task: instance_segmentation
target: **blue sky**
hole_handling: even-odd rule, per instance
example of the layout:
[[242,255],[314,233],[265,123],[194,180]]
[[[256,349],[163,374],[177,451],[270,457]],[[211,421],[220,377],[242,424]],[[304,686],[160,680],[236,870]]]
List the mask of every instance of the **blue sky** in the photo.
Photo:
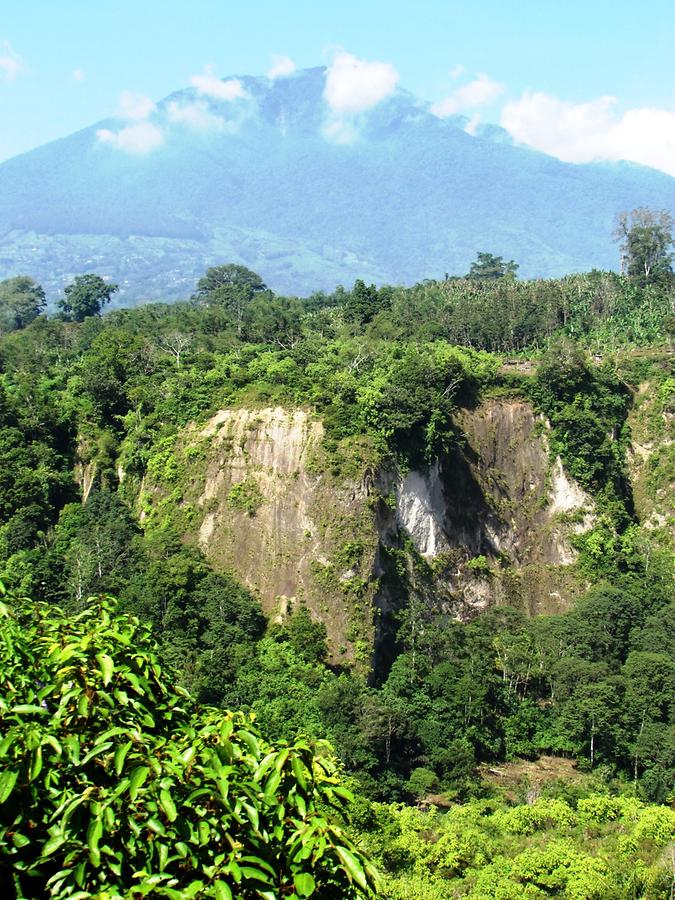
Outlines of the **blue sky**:
[[440,116],[460,112],[474,120],[501,122],[520,141],[576,162],[592,158],[630,158],[669,170],[668,157],[675,158],[675,71],[672,60],[675,43],[675,4],[670,0],[584,0],[526,0],[485,2],[365,0],[236,3],[217,0],[178,2],[151,0],[0,0],[0,160],[105,118],[119,108],[120,94],[126,90],[156,100],[186,85],[208,65],[219,76],[269,72],[274,56],[290,58],[298,68],[332,63],[341,52],[358,61],[378,61],[394,67],[400,84],[432,103]]

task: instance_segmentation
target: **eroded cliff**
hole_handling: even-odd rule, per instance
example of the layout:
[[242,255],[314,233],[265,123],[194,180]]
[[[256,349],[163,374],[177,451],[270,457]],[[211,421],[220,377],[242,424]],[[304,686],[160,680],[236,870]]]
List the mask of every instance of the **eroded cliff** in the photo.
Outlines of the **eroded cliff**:
[[177,452],[189,460],[191,473],[181,503],[190,510],[190,531],[217,570],[230,571],[259,597],[268,616],[281,619],[300,602],[327,626],[334,661],[368,663],[373,640],[373,610],[377,585],[370,575],[377,542],[371,506],[372,476],[357,447],[353,448],[354,477],[344,478],[333,475],[322,446],[323,424],[309,410],[275,408],[222,410],[202,428],[188,428]]
[[577,559],[570,537],[592,525],[594,514],[594,502],[565,472],[559,458],[551,459],[545,421],[523,400],[489,400],[473,410],[460,410],[455,418],[459,436],[455,447],[424,472],[412,471],[398,477],[396,520],[423,558],[433,562],[434,578],[458,615],[469,616],[477,609],[496,602],[507,602],[526,608],[530,613],[555,612],[570,606],[576,587],[576,579],[570,577],[569,565]]
[[[395,641],[397,615],[418,592],[448,614],[466,619],[492,603],[511,603],[533,613],[558,611],[569,607],[578,588],[571,535],[593,523],[593,501],[566,475],[559,460],[550,458],[545,422],[523,400],[489,399],[475,409],[458,410],[455,420],[457,439],[455,447],[425,470],[403,470],[391,459],[380,458],[366,439],[342,450],[350,465],[340,465],[324,450],[322,421],[308,410],[277,408],[222,410],[204,426],[187,428],[174,451],[185,482],[176,506],[182,510],[187,538],[197,541],[217,570],[230,571],[259,596],[268,616],[282,618],[300,602],[327,625],[333,661],[368,665],[380,646]],[[415,559],[425,564],[426,579],[415,577]],[[145,493],[162,490],[146,483]]]

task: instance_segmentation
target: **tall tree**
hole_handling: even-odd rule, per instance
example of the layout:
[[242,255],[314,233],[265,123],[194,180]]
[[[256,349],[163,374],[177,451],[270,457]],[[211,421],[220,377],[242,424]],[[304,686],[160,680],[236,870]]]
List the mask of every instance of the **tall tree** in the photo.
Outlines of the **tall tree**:
[[469,272],[466,277],[471,279],[490,280],[506,277],[515,278],[519,265],[512,260],[506,261],[500,256],[495,256],[491,253],[479,252],[476,259],[471,265]]
[[224,287],[250,287],[253,293],[265,290],[266,286],[259,275],[246,267],[238,264],[225,264],[208,268],[204,276],[199,279],[193,299],[200,301],[206,300],[217,290]]
[[226,264],[207,269],[205,275],[199,279],[196,291],[192,297],[199,305],[214,308],[220,307],[233,316],[236,322],[238,335],[242,334],[244,311],[256,294],[266,290],[266,286],[260,276],[246,267],[238,264]]
[[655,211],[642,207],[619,214],[613,237],[620,242],[622,272],[636,278],[644,285],[666,278],[673,273],[672,264],[675,255],[672,250],[674,243],[673,231],[675,220],[667,210]]
[[43,288],[31,278],[26,276],[17,276],[0,282],[0,332],[19,330],[25,327],[39,315],[46,306],[45,294]]
[[118,286],[107,282],[98,275],[91,273],[76,276],[72,283],[64,289],[64,297],[57,304],[67,317],[81,323],[87,317],[100,315],[104,305],[110,302],[113,293],[118,290]]
[[391,306],[392,292],[390,288],[384,287],[379,292],[374,284],[367,286],[363,280],[357,279],[351,292],[348,296],[344,307],[345,317],[348,321],[363,325],[369,323],[380,310]]

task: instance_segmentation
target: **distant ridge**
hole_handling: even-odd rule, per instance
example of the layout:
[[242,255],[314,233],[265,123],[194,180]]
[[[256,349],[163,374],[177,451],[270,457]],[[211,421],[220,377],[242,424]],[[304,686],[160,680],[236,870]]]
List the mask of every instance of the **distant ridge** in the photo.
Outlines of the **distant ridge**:
[[163,143],[146,154],[132,154],[97,136],[100,129],[115,134],[131,124],[112,118],[0,164],[0,279],[22,273],[38,278],[53,298],[75,273],[94,270],[120,283],[119,304],[188,297],[206,266],[225,261],[241,262],[254,269],[278,292],[304,294],[362,278],[374,282],[410,283],[423,278],[465,273],[477,251],[489,251],[520,262],[520,277],[541,277],[594,268],[615,268],[619,255],[610,237],[616,213],[639,206],[675,209],[675,179],[658,171],[627,163],[572,165],[515,144],[503,129],[487,124],[470,136],[462,116],[440,121],[426,104],[402,89],[348,124],[353,140],[339,144],[325,136],[331,119],[323,97],[325,69],[314,67],[274,81],[261,77],[239,76],[244,96],[229,100],[201,96],[192,88],[174,93],[160,102],[145,125],[162,131]]

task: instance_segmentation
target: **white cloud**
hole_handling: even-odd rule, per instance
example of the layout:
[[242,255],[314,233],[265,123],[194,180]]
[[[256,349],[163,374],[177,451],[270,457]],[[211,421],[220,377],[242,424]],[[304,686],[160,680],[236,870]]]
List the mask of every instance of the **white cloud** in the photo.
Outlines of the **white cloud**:
[[117,132],[113,132],[107,129],[101,129],[96,132],[99,140],[127,153],[138,155],[144,155],[160,147],[164,142],[164,134],[161,128],[149,122],[141,122],[126,127]]
[[325,124],[322,131],[323,135],[328,141],[338,144],[349,144],[354,142],[358,136],[358,130],[353,120],[348,117],[336,117],[328,120]]
[[147,96],[126,90],[122,92],[119,99],[118,109],[116,115],[121,118],[129,120],[145,120],[156,108],[155,103]]
[[489,78],[486,74],[480,73],[474,80],[453,92],[450,96],[438,102],[431,107],[432,113],[440,118],[445,118],[465,110],[471,110],[489,103],[496,99],[504,90],[504,86]]
[[502,111],[501,123],[517,141],[570,162],[588,162],[596,160],[629,160],[659,169],[675,176],[675,113],[657,108],[638,108],[629,110],[622,114],[616,110],[616,97],[605,96],[580,104],[565,102],[542,92],[525,92],[519,100],[508,103]]
[[399,75],[393,65],[389,63],[361,60],[344,51],[336,54],[332,63],[328,68],[323,96],[332,111],[339,114],[356,114],[366,111],[394,92],[399,79]]
[[72,79],[77,82],[81,82],[85,80],[86,75],[83,69],[77,67],[71,74]]
[[461,64],[456,64],[450,71],[450,77],[454,80],[458,79],[463,75],[465,71],[465,67]]
[[20,56],[14,50],[9,41],[0,41],[0,72],[6,81],[12,81],[20,74],[25,71],[25,66]]
[[272,80],[281,77],[286,77],[292,74],[296,70],[296,66],[293,60],[287,56],[280,56],[274,55],[272,58],[272,65],[267,73],[267,77]]
[[480,124],[481,118],[479,114],[475,114],[467,123],[464,129],[465,132],[473,136],[475,135]]
[[197,88],[200,94],[221,100],[229,101],[245,98],[247,95],[242,83],[239,79],[231,79],[224,81],[217,77],[212,66],[208,66],[204,68],[204,74],[192,76],[190,80],[192,85]]
[[172,122],[185,125],[196,130],[213,131],[222,131],[225,126],[224,120],[210,111],[206,103],[202,101],[184,104],[173,101],[168,104],[167,111],[168,118]]

